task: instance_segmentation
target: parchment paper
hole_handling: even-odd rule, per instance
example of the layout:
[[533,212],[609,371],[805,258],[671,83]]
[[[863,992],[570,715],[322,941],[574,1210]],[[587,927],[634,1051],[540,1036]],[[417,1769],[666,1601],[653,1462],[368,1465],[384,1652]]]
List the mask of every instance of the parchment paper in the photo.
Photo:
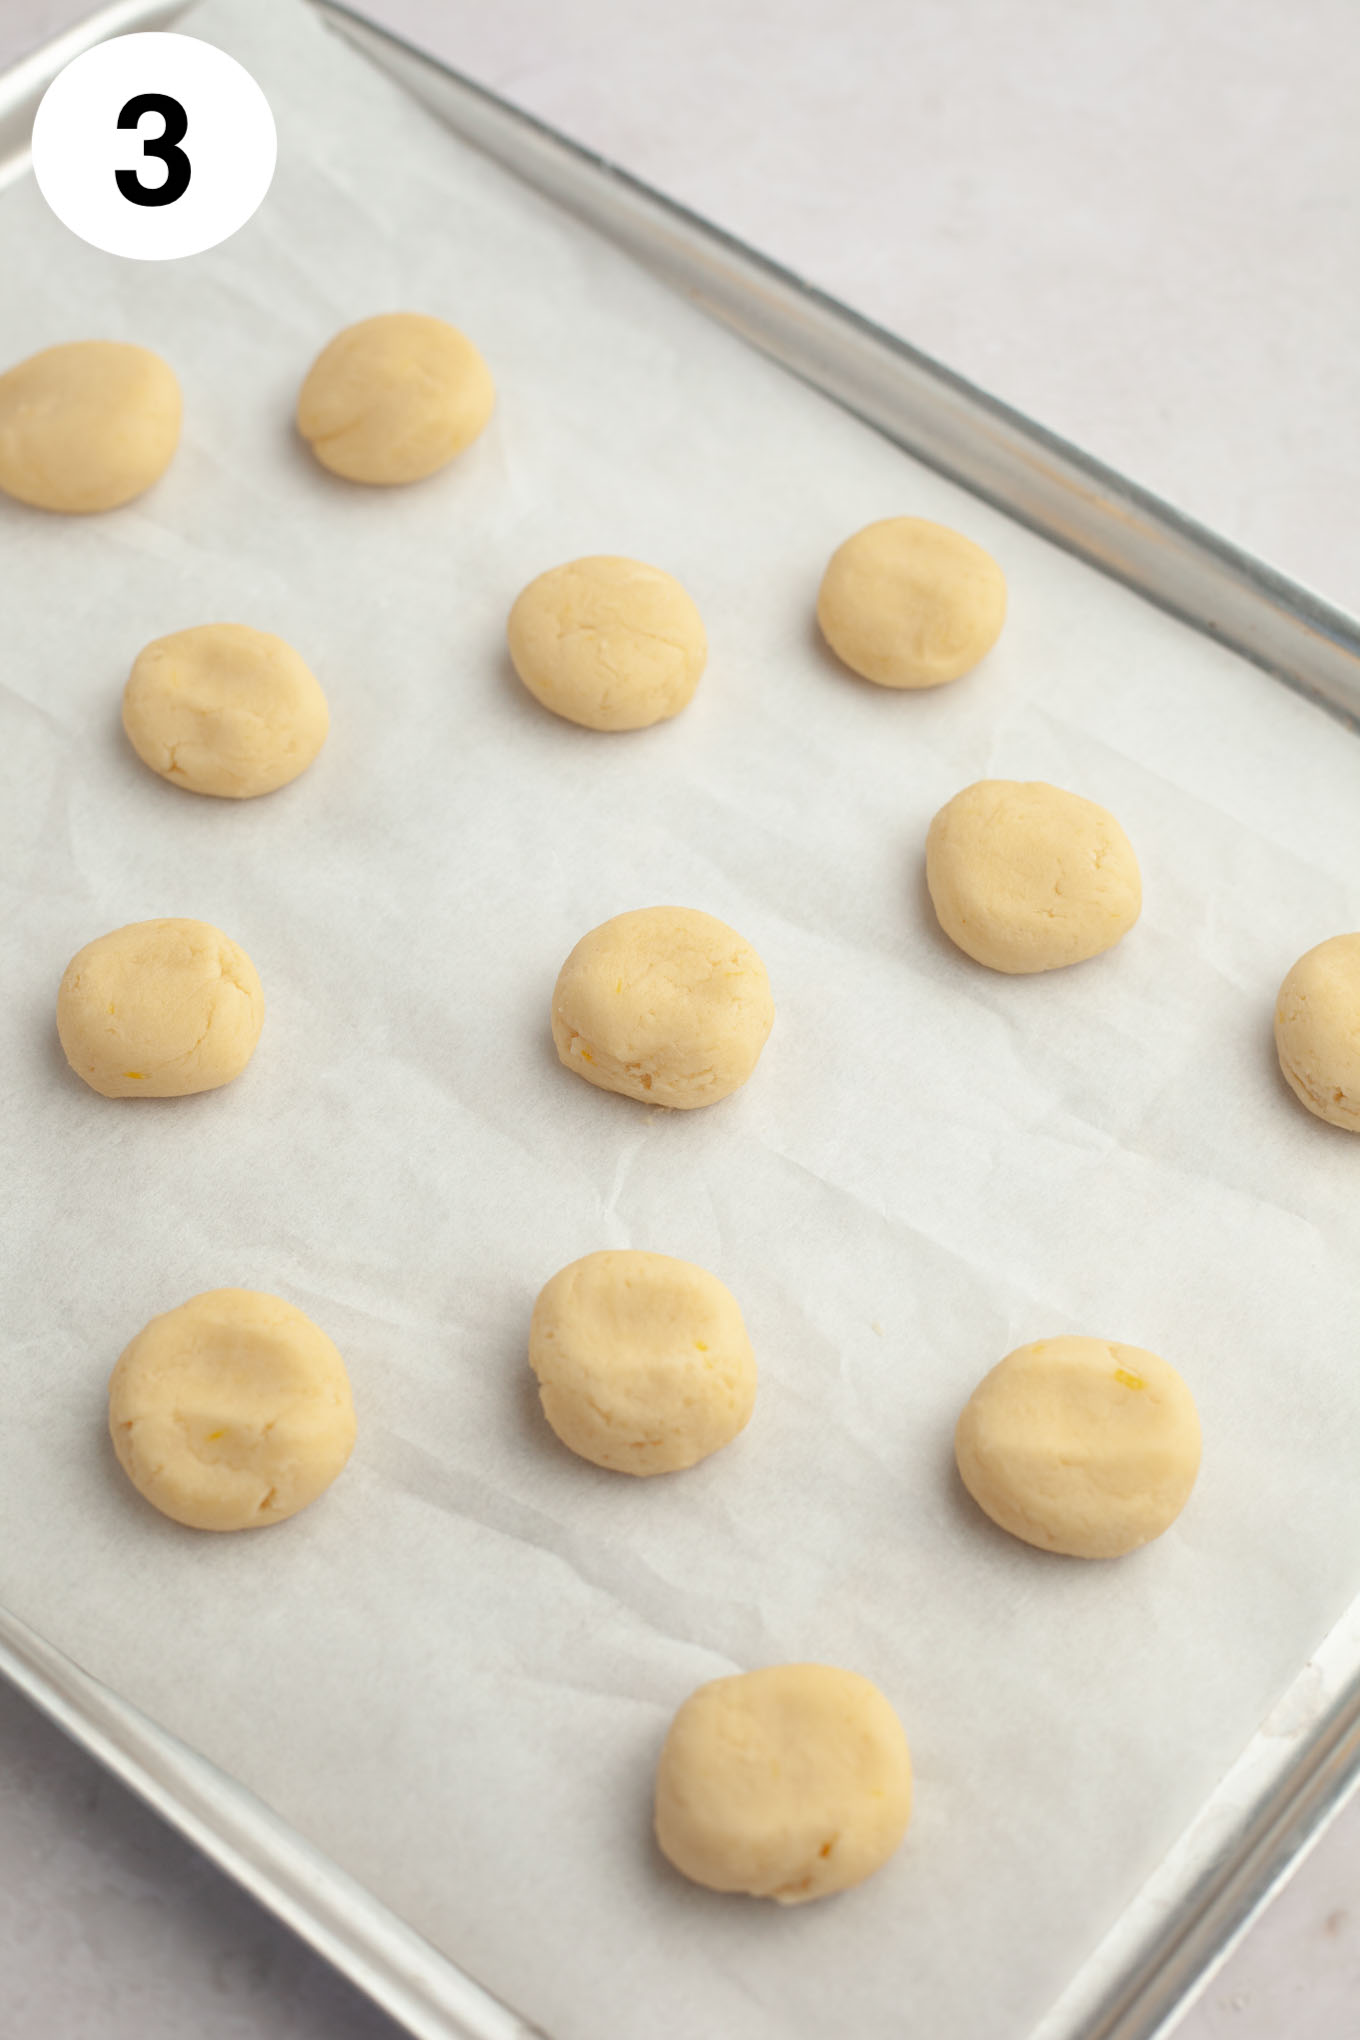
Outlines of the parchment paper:
[[[96,333],[161,348],[184,381],[185,442],[164,483],[119,514],[63,521],[0,502],[5,1321],[1,1592],[17,1613],[246,1783],[477,1977],[561,2040],[907,2033],[979,2040],[1024,2032],[1128,1902],[1356,1587],[1360,1145],[1303,1113],[1274,1070],[1269,1019],[1279,977],[1305,947],[1360,920],[1360,744],[1311,706],[923,471],[463,149],[291,4],[214,0],[186,25],[232,50],[261,80],[280,126],[279,175],[256,221],[209,255],[162,266],[117,262],[76,242],[25,182],[0,204],[0,358]],[[902,1855],[857,1894],[793,1912],[707,1895],[670,1874],[649,1843],[650,1775],[669,1714],[697,1683],[735,1668],[808,1656],[863,1669],[899,1706],[918,1761],[918,1810]],[[274,1289],[316,1316],[348,1359],[362,1426],[353,1464],[323,1503],[283,1528],[200,1537],[156,1517],[124,1483],[102,1434],[107,1370],[148,1316],[219,1283]],[[1074,1329],[1145,1344],[1169,1356],[1195,1389],[1208,1442],[1199,1490],[1167,1538],[1116,1566],[1057,1561],[1004,1539],[969,1505],[952,1472],[952,1421],[978,1376],[1020,1341]],[[762,1366],[758,1412],[741,1442],[686,1476],[632,1484],[570,1458],[540,1421],[523,1351],[533,1295],[562,1262],[604,1245],[646,1245],[711,1267],[741,1299]],[[616,911],[661,900],[699,905],[741,928],[768,962],[779,1018],[755,1080],[721,1108],[670,1117],[589,1089],[556,1066],[546,1016],[555,970],[578,935]],[[1147,911],[1119,950],[1083,968],[1014,981],[970,965],[933,928],[920,871],[929,816],[981,775],[1042,776],[1109,804],[1140,852]],[[65,1070],[51,1012],[67,957],[110,926],[163,913],[208,918],[249,949],[269,1000],[260,1051],[238,1084],[186,1102],[104,1103]],[[313,663],[333,703],[333,734],[317,766],[285,792],[244,806],[190,797],[147,774],[121,739],[118,693],[133,655],[153,635],[216,618],[280,631]],[[711,668],[685,716],[645,735],[600,738],[549,718],[516,685],[501,648],[506,608],[532,573],[605,549],[664,564],[694,592],[710,629]],[[289,435],[298,379],[341,323],[397,306],[443,313],[477,338],[501,390],[490,431],[442,477],[406,491],[366,492],[326,477]],[[956,523],[997,553],[1013,591],[1004,641],[974,677],[916,699],[858,684],[819,650],[810,610],[825,557],[859,523],[903,510]]]

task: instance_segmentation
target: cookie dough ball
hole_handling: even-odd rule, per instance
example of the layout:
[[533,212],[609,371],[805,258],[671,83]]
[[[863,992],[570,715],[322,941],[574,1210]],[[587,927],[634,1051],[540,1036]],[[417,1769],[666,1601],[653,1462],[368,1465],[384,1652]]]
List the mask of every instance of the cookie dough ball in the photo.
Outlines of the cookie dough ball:
[[329,711],[321,686],[299,655],[282,638],[237,624],[211,624],[185,630],[155,640],[139,653],[125,687],[122,712],[125,731],[142,762],[172,783],[198,793],[237,799],[269,793],[297,777],[316,758],[329,730]]
[[1310,1112],[1334,1125],[1360,1132],[1360,934],[1345,934],[1329,939],[1306,953],[1290,970],[1280,989],[1275,1010],[1275,1041],[1281,1069],[1292,1090]]
[[264,1000],[259,978],[247,954],[216,927],[190,919],[160,919],[124,926],[84,946],[68,964],[57,995],[57,1024],[61,1045],[73,1070],[95,1091],[109,1098],[182,1096],[221,1087],[240,1074],[253,1054],[263,1022]]
[[843,543],[833,555],[821,583],[816,612],[823,634],[835,654],[856,673],[880,685],[905,689],[928,688],[956,679],[975,667],[998,639],[1006,612],[1006,583],[999,565],[982,547],[951,529],[919,518],[899,517],[872,523]]
[[342,1471],[354,1446],[356,1417],[343,1359],[323,1331],[292,1304],[270,1294],[229,1288],[206,1292],[151,1320],[120,1355],[109,1384],[109,1426],[116,1455],[135,1488],[162,1513],[192,1528],[226,1531],[259,1527],[284,1520],[314,1501]]
[[139,346],[119,342],[91,341],[56,346],[35,354],[0,377],[0,489],[27,504],[56,512],[83,513],[110,510],[139,496],[163,474],[175,452],[180,432],[182,400],[175,374],[159,356]]
[[487,365],[471,340],[441,320],[421,314],[397,313],[373,317],[342,330],[316,358],[301,388],[296,425],[321,464],[339,476],[366,484],[389,485],[413,482],[437,471],[478,437],[490,419],[496,391]]
[[724,1284],[706,1270],[670,1256],[635,1250],[596,1251],[564,1268],[540,1291],[530,1323],[529,1356],[546,1418],[565,1446],[598,1466],[630,1474],[649,1475],[688,1468],[730,1442],[749,1422],[756,1391],[755,1359],[738,1304]]
[[676,715],[690,700],[706,665],[706,636],[698,610],[680,583],[662,570],[623,558],[602,556],[581,559],[542,574],[524,589],[510,611],[507,633],[511,658],[522,683],[548,709],[574,723],[600,731],[634,730]]
[[589,932],[571,951],[556,981],[551,1010],[552,1036],[562,1063],[598,1087],[653,1104],[688,1110],[718,1102],[743,1085],[752,1073],[773,1023],[774,1007],[765,968],[755,950],[729,926],[700,911],[668,906],[625,912]]
[[723,1678],[700,1687],[677,1712],[663,1747],[656,1780],[655,1827],[660,1850],[680,1872],[703,1886],[796,1904],[854,1886],[885,1864],[903,1839],[911,1809],[911,1766],[905,1734],[891,1704],[867,1678],[821,1664],[791,1664]]
[[1135,924],[1141,909],[1141,879],[1134,851],[1118,822],[1102,806],[1046,783],[986,780],[964,789],[942,808],[929,827],[926,855],[927,883],[941,928],[966,954],[990,968],[1010,974],[1036,973],[1084,961],[1112,947]]
[[1162,1534],[1182,1511],[1193,1489],[1201,1460],[1201,1431],[1195,1404],[1186,1383],[1164,1359],[1136,1347],[1086,1337],[1066,1336],[1022,1346],[1003,1359],[976,1388],[956,1426],[955,1449],[960,1474],[971,1495],[999,1527],[1042,1549],[1085,1558],[1108,1558],[1130,1552]]

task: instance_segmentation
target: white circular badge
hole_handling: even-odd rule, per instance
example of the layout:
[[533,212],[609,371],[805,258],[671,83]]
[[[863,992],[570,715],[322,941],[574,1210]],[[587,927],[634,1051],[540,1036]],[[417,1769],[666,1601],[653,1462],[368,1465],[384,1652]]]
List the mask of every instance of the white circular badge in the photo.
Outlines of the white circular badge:
[[96,45],[71,62],[50,85],[37,111],[32,138],[34,172],[51,210],[81,239],[111,254],[142,260],[166,260],[201,252],[227,239],[252,217],[269,188],[276,162],[277,136],[268,101],[251,75],[229,55],[204,41],[177,33],[128,34]]

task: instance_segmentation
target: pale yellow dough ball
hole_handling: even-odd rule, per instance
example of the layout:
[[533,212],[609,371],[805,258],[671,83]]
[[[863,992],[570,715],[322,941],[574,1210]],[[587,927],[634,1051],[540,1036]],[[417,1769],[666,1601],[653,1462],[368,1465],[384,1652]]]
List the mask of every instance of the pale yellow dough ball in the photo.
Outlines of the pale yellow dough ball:
[[674,716],[691,700],[706,663],[706,635],[698,610],[681,584],[663,570],[624,558],[601,556],[580,559],[540,575],[521,592],[509,614],[507,633],[512,663],[527,689],[548,709],[574,723],[600,731],[635,730]]
[[712,1273],[677,1258],[636,1250],[604,1250],[570,1263],[549,1281],[536,1300],[530,1327],[529,1356],[547,1421],[568,1448],[599,1466],[637,1476],[687,1469],[728,1443],[746,1426],[754,1405],[757,1367],[739,1306],[730,1291]]
[[942,929],[970,957],[994,970],[1014,974],[1037,973],[1077,963],[1113,947],[1137,920],[1141,909],[1141,879],[1134,851],[1114,816],[1096,803],[1045,783],[986,780],[963,789],[935,816],[927,836],[926,866],[929,891]]
[[295,1306],[270,1294],[230,1288],[206,1292],[151,1320],[122,1352],[109,1383],[109,1427],[117,1458],[136,1489],[163,1514],[192,1528],[227,1531],[261,1527],[290,1517],[315,1500],[336,1478],[352,1453],[356,1426],[350,1386],[342,1358],[329,1338]]
[[595,1086],[652,1104],[687,1110],[718,1102],[745,1083],[752,1073],[774,1022],[774,1006],[765,967],[751,945],[721,920],[691,909],[665,906],[626,912],[597,927],[578,942],[561,969],[552,997],[551,1028],[560,1061]]
[[1282,1072],[1298,1098],[1313,1114],[1338,1127],[1360,1132],[1360,933],[1335,936],[1305,953],[1286,975],[1277,998],[1274,1026],[1276,1047]]
[[182,1096],[223,1086],[241,1073],[255,1050],[264,1017],[264,997],[258,976],[246,952],[217,928],[193,919],[162,919],[126,925],[89,943],[76,954],[63,975],[56,1004],[60,1043],[73,1070],[93,1089],[108,1098]]
[[201,794],[240,799],[266,794],[296,778],[315,759],[329,731],[329,709],[320,684],[296,651],[280,637],[236,624],[211,624],[184,630],[153,641],[138,655],[124,690],[122,713],[125,732],[142,762],[173,784]]
[[491,374],[479,351],[465,335],[436,317],[396,312],[373,317],[342,330],[320,353],[304,380],[297,407],[297,428],[323,466],[344,478],[367,484],[394,485],[420,480],[438,470],[479,436],[490,418],[496,394]]
[[0,489],[22,502],[55,512],[88,513],[113,509],[142,494],[165,472],[177,448],[183,403],[177,379],[165,361],[145,348],[121,342],[89,341],[55,346],[34,355],[0,376]]
[[661,1851],[682,1874],[705,1887],[797,1904],[857,1885],[887,1862],[905,1835],[911,1811],[912,1777],[907,1741],[898,1717],[881,1691],[861,1675],[818,1663],[772,1666],[705,1684],[689,1697],[674,1718],[660,1757],[655,1789],[655,1830]]
[[1009,1534],[1046,1550],[1086,1558],[1109,1558],[1135,1550],[1165,1532],[1189,1500],[1201,1462],[1201,1430],[1193,1396],[1183,1379],[1163,1358],[1137,1347],[1087,1337],[1065,1336],[1026,1345],[1009,1354],[982,1381],[961,1413],[955,1436],[956,1459],[965,1486],[986,1514]]
[[823,634],[836,655],[855,672],[880,685],[902,689],[926,689],[956,679],[976,666],[998,639],[1006,612],[1006,583],[998,563],[977,543],[942,525],[914,517],[896,517],[872,523],[845,541],[831,557],[821,584],[816,611]]

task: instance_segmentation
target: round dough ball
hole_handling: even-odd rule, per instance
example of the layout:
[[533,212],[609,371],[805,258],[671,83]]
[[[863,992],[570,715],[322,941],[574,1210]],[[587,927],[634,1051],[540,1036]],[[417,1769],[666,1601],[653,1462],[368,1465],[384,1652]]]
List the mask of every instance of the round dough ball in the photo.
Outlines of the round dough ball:
[[293,1305],[271,1294],[231,1288],[206,1292],[151,1320],[122,1352],[109,1383],[109,1427],[116,1455],[135,1488],[162,1513],[192,1528],[225,1531],[259,1527],[284,1520],[313,1502],[343,1470],[353,1448],[356,1425],[350,1386],[341,1356],[321,1329]]
[[990,968],[1012,974],[1036,973],[1077,963],[1111,948],[1133,926],[1141,910],[1141,879],[1133,848],[1114,817],[1096,803],[1045,783],[986,780],[965,788],[938,812],[927,835],[926,864],[929,891],[942,929],[966,954]]
[[1010,1534],[1042,1549],[1085,1558],[1108,1558],[1134,1550],[1165,1532],[1187,1503],[1201,1463],[1201,1432],[1196,1407],[1186,1383],[1166,1361],[1142,1348],[1085,1337],[1066,1336],[1022,1346],[1003,1359],[977,1387],[959,1419],[954,1444],[963,1483],[988,1516]]
[[70,1067],[94,1090],[109,1098],[182,1096],[221,1087],[240,1074],[254,1053],[264,1017],[264,997],[257,973],[245,952],[217,928],[194,919],[161,919],[126,925],[84,946],[67,966],[58,992],[56,1025]]
[[1360,1132],[1360,934],[1342,934],[1309,950],[1290,970],[1280,988],[1275,1011],[1275,1041],[1281,1069],[1292,1090],[1310,1112],[1334,1125]]
[[142,494],[163,474],[177,448],[183,402],[176,376],[164,360],[143,347],[119,342],[91,341],[54,346],[30,357],[0,377],[0,489],[23,502],[56,512],[83,513],[111,510]]
[[437,471],[478,437],[490,418],[496,396],[491,374],[479,351],[461,332],[435,317],[397,312],[373,317],[342,330],[320,353],[304,380],[297,407],[297,427],[322,465],[342,477],[367,484],[392,485],[419,480]]
[[903,1839],[911,1811],[911,1765],[905,1734],[891,1704],[867,1678],[818,1663],[770,1667],[704,1684],[684,1703],[673,1720],[658,1763],[654,1826],[661,1851],[686,1877],[713,1890],[743,1892],[795,1905],[862,1882],[888,1860]]
[[633,1249],[592,1253],[560,1270],[542,1290],[533,1309],[528,1353],[547,1421],[565,1445],[597,1466],[640,1476],[688,1468],[730,1442],[750,1421],[756,1390],[756,1364],[739,1306],[725,1285],[705,1269],[672,1257]]
[[929,688],[961,677],[979,663],[999,637],[1006,609],[1006,583],[999,565],[981,546],[951,529],[923,519],[899,516],[870,524],[842,544],[832,556],[821,583],[816,612],[823,634],[836,655],[856,673],[883,686],[908,689]]
[[645,1102],[684,1110],[725,1099],[751,1076],[773,1023],[774,1009],[766,969],[753,948],[729,926],[700,911],[666,906],[626,912],[597,927],[578,942],[561,969],[553,994],[550,1027],[561,1062],[594,1085]]
[[705,666],[707,651],[704,627],[696,606],[679,582],[662,570],[628,559],[604,556],[580,559],[540,575],[521,592],[509,615],[507,633],[512,662],[525,687],[548,709],[574,723],[600,731],[634,730],[676,715],[692,697]]
[[316,757],[329,731],[329,710],[321,687],[298,653],[281,638],[237,624],[211,624],[184,630],[153,641],[138,655],[124,690],[122,714],[125,731],[142,762],[172,783],[198,793],[231,798],[247,798],[270,792],[296,778]]

